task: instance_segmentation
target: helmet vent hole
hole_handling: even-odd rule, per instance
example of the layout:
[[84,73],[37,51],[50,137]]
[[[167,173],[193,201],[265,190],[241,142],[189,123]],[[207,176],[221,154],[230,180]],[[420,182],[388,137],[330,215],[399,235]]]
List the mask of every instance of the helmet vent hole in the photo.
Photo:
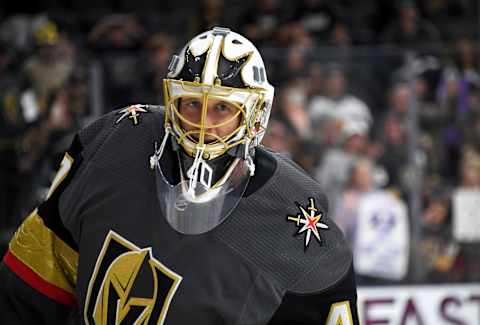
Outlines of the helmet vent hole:
[[237,39],[235,39],[231,42],[234,44],[244,44],[242,42]]
[[206,39],[207,37],[207,35],[203,35],[203,36],[198,37],[201,39]]

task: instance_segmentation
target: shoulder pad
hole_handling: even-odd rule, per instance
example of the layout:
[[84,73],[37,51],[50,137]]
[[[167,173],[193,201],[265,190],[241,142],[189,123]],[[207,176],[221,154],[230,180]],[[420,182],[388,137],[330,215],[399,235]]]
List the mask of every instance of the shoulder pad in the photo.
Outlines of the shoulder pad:
[[127,127],[129,125],[143,127],[149,124],[149,121],[153,119],[153,114],[158,121],[159,115],[162,122],[161,126],[163,126],[163,106],[153,105],[135,104],[112,111],[102,116],[81,130],[78,135],[80,142],[85,149],[82,155],[87,157],[94,153],[110,134],[119,128]]
[[[264,273],[275,279],[286,290],[301,294],[320,292],[334,285],[344,277],[352,263],[352,255],[343,234],[327,214],[327,200],[318,183],[289,159],[276,154],[271,154],[277,160],[277,167],[271,178],[258,190],[242,200],[221,231],[217,232],[216,236],[258,267]],[[307,216],[315,220],[316,229],[309,231],[306,227]],[[239,236],[238,229],[249,229]]]

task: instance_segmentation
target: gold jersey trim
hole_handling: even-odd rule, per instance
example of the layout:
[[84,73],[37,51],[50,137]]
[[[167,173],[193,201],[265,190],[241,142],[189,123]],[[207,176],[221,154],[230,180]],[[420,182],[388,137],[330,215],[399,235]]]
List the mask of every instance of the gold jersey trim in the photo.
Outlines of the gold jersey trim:
[[57,236],[53,231],[46,227],[42,219],[38,214],[36,208],[25,220],[16,232],[9,245],[9,251],[19,260],[27,266],[40,277],[49,283],[58,287],[74,295],[77,279],[78,253]]

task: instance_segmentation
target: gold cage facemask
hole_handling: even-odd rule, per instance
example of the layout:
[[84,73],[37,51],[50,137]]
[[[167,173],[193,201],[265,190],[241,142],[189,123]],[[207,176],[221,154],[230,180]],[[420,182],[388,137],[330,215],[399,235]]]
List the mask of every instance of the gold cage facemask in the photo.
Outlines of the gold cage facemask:
[[[256,122],[261,114],[264,97],[263,91],[259,89],[242,89],[213,85],[205,85],[201,83],[164,79],[164,87],[166,114],[165,123],[166,128],[170,128],[178,143],[190,156],[194,156],[201,147],[205,160],[213,159],[223,154],[231,148],[251,140],[259,130]],[[227,103],[228,107],[233,108],[234,111],[222,117],[222,113],[218,113],[212,110],[210,103],[214,101],[220,103]],[[186,101],[193,101],[198,108],[198,112],[194,114],[195,118],[185,112],[180,111],[181,100]],[[219,131],[212,131],[220,129],[224,132],[219,135]]]

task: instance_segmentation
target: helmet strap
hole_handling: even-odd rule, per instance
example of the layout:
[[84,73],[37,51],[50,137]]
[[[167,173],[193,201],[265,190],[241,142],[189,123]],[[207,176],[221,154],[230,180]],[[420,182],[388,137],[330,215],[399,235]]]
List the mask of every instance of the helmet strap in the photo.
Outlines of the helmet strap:
[[160,160],[163,154],[165,147],[167,141],[172,130],[168,127],[165,128],[165,133],[160,146],[159,149],[156,141],[155,144],[155,148],[154,153],[150,158],[150,167],[153,171],[156,167],[160,167]]

